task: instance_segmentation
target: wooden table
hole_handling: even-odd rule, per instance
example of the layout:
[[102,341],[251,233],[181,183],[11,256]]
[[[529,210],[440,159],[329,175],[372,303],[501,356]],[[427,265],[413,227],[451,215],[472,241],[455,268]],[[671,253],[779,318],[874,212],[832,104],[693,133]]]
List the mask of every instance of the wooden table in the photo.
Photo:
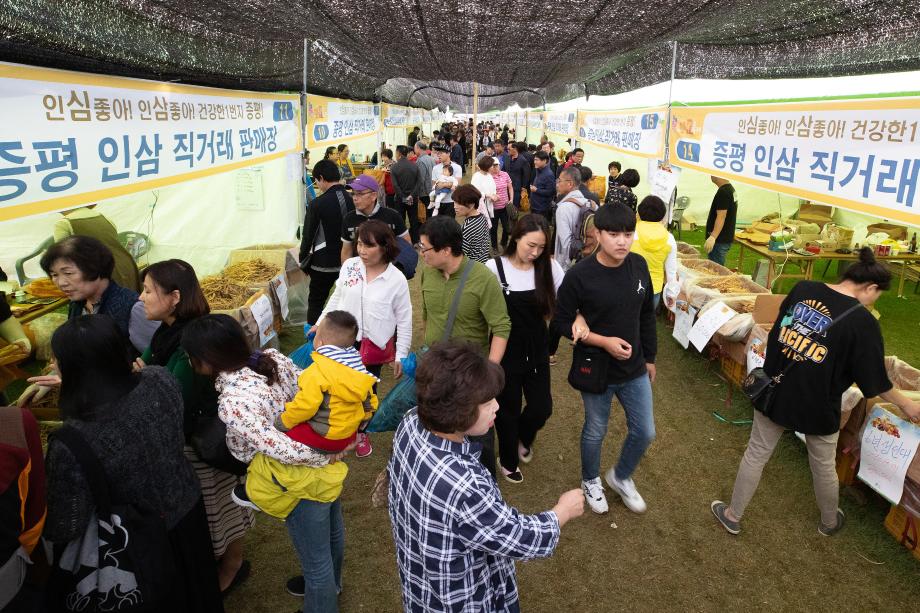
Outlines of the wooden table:
[[20,324],[25,324],[35,320],[47,314],[55,311],[68,303],[70,299],[64,298],[60,298],[52,302],[38,307],[21,315],[16,317]]
[[[768,260],[769,265],[765,287],[772,290],[772,284],[782,278],[803,279],[809,280],[813,278],[815,262],[819,260],[852,261],[858,260],[858,252],[854,251],[849,254],[843,254],[832,251],[821,250],[820,254],[805,256],[790,251],[786,252],[771,251],[766,245],[759,245],[742,238],[735,237],[734,242],[739,245],[739,251],[738,270],[742,272],[745,250],[749,250],[759,256]],[[908,266],[912,263],[920,262],[920,253],[908,253],[904,252],[897,255],[877,256],[877,260],[886,262],[892,265],[900,265],[900,273],[897,297],[902,298]],[[800,273],[787,273],[784,268],[781,274],[776,275],[777,263],[795,263],[803,269]]]

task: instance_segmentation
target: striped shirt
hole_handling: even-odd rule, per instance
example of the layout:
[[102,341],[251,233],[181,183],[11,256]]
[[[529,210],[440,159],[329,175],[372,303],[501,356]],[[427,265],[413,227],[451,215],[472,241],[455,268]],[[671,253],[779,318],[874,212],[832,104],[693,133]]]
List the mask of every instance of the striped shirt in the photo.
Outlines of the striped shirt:
[[511,183],[511,179],[507,172],[503,171],[499,171],[493,178],[496,186],[497,197],[493,204],[494,209],[501,209],[505,208],[508,202],[508,187]]
[[490,252],[491,244],[489,234],[489,223],[484,213],[478,215],[467,217],[462,224],[462,253],[471,259],[484,263],[490,259]]
[[411,409],[401,422],[394,437],[392,458],[389,463],[389,510],[403,592],[404,610],[412,613],[447,612],[458,613],[519,611],[514,561],[551,556],[558,543],[560,528],[556,514],[551,511],[526,516],[505,503],[495,482],[479,461],[480,445],[467,441],[456,443],[433,434],[421,425],[416,409]]
[[355,348],[344,348],[333,345],[323,345],[316,349],[317,353],[362,373],[371,375],[362,362],[360,354]]

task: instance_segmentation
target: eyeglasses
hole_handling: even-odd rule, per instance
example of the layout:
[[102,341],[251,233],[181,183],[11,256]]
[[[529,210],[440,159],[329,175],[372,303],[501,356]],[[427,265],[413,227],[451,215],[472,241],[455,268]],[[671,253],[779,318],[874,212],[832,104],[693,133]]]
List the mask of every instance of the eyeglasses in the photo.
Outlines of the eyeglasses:
[[433,246],[428,247],[424,247],[420,246],[419,252],[420,254],[424,254],[428,252],[429,251],[434,250]]
[[362,196],[374,194],[377,193],[373,190],[364,190],[360,191],[353,192],[353,196]]

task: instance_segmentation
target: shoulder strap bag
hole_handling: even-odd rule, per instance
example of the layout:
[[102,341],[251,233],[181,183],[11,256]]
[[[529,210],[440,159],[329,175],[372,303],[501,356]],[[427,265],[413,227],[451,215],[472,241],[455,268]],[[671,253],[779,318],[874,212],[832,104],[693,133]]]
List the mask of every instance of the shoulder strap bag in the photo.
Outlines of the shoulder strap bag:
[[442,338],[442,342],[449,341],[456,318],[462,293],[467,279],[474,265],[474,260],[468,258],[467,262],[461,275],[456,291],[455,291]]

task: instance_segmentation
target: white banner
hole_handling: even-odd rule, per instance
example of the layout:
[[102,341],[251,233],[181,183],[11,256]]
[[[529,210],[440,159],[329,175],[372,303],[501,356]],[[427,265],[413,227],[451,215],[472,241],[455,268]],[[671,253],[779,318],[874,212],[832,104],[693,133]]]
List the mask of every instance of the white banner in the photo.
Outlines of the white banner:
[[920,440],[920,428],[876,405],[870,414],[863,432],[860,453],[860,466],[858,477],[894,504],[899,504],[902,496],[906,474],[917,451]]
[[408,125],[409,114],[410,108],[398,106],[388,104],[384,104],[384,112],[383,123],[384,127],[404,127]]
[[545,130],[548,132],[553,132],[568,136],[576,136],[577,113],[575,111],[565,112],[554,112],[550,111],[545,113]]
[[518,111],[515,115],[515,125],[517,129],[526,127],[527,115],[526,111]]
[[298,97],[213,89],[86,74],[0,63],[0,202],[0,220],[72,208],[84,204],[265,162],[301,150]]
[[540,131],[543,129],[543,115],[541,112],[533,111],[529,111],[527,114],[527,124],[529,129]]
[[913,224],[920,224],[920,97],[894,97],[883,99],[862,99],[709,107],[675,107],[673,111],[671,146],[672,163],[803,198]]
[[351,101],[308,95],[308,114],[307,131],[309,147],[316,147],[326,144],[338,144],[342,141],[371,136],[380,130],[380,106],[367,102]]
[[659,158],[663,157],[663,139],[666,120],[666,109],[660,108],[627,110],[625,111],[584,111],[578,113],[578,130],[579,140],[593,143],[638,156]]

